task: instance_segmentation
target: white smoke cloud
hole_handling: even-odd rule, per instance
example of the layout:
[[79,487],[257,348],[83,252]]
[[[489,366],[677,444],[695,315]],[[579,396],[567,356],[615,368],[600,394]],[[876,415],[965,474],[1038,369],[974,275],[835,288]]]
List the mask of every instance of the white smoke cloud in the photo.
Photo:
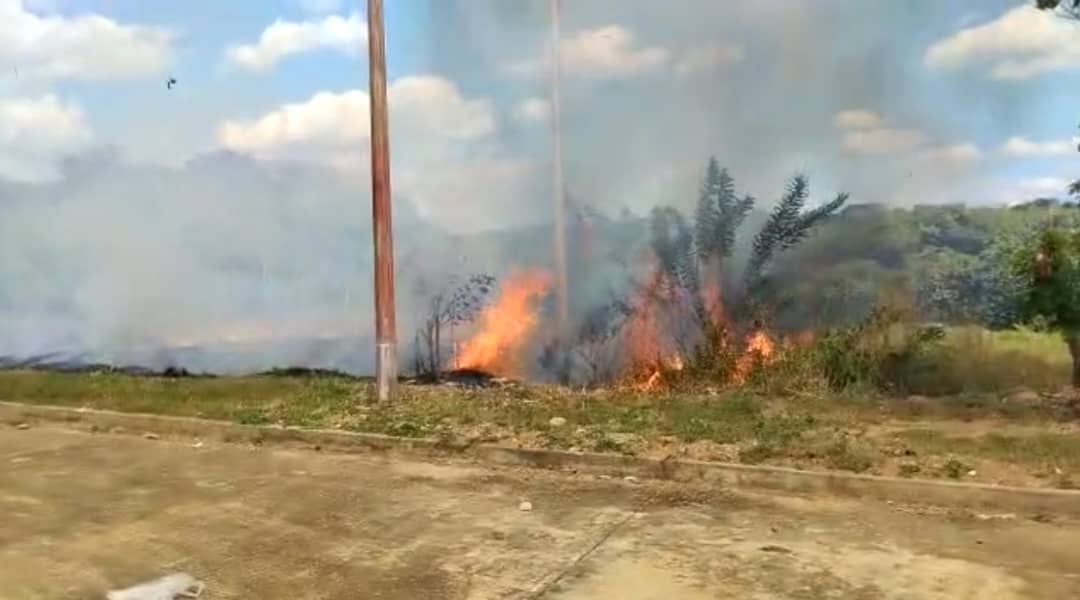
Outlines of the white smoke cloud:
[[81,80],[109,80],[150,75],[162,72],[172,61],[174,34],[165,28],[122,23],[96,13],[67,16],[56,14],[36,14],[21,0],[0,0],[0,73],[17,72],[19,78],[46,80],[64,79]]
[[528,123],[541,122],[546,122],[551,119],[552,111],[551,101],[547,99],[534,97],[525,99],[518,103],[514,110],[514,117],[520,121]]
[[366,51],[367,29],[366,23],[358,14],[354,13],[347,17],[332,15],[317,19],[298,22],[278,20],[264,29],[255,43],[232,45],[226,49],[226,59],[232,64],[251,71],[262,72],[269,70],[282,60],[290,56],[325,49],[331,49],[349,56],[356,56]]
[[[560,66],[564,73],[570,76],[601,79],[625,79],[655,71],[669,62],[670,55],[667,49],[659,46],[640,46],[633,32],[622,26],[613,24],[578,32],[560,42]],[[550,70],[550,56],[542,59],[531,59],[508,62],[503,65],[504,71],[515,75],[532,76],[540,75]]]
[[1008,156],[1019,157],[1046,156],[1057,156],[1068,155],[1077,151],[1077,140],[1052,140],[1040,142],[1030,140],[1021,136],[1009,138],[1001,148],[1001,153]]
[[91,140],[92,134],[81,109],[72,103],[62,101],[53,93],[33,98],[0,98],[0,177],[25,182],[48,180],[58,177],[58,165],[64,158],[85,149]]
[[1021,80],[1055,71],[1080,69],[1080,40],[1073,24],[1049,11],[1040,11],[1029,3],[1025,3],[984,24],[963,29],[932,45],[925,53],[925,64],[931,68],[944,69],[960,69],[978,66],[989,68],[989,77],[1000,80]]
[[713,42],[689,49],[679,58],[675,65],[676,72],[682,75],[688,75],[715,72],[733,64],[744,62],[746,55],[743,46],[719,42]]

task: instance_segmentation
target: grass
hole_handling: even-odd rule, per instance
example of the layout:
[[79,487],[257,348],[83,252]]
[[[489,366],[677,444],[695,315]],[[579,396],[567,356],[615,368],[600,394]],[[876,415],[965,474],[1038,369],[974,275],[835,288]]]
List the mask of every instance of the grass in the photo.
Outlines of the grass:
[[[447,386],[401,385],[400,401],[391,406],[374,405],[371,382],[332,376],[261,376],[230,378],[157,378],[110,374],[70,374],[0,371],[0,399],[20,402],[209,418],[249,424],[271,424],[382,433],[406,437],[429,437],[505,443],[515,445],[657,456],[680,455],[689,457],[908,476],[969,477],[969,464],[1000,464],[1009,468],[980,470],[1007,474],[1008,482],[1062,487],[1080,476],[1080,436],[1060,422],[1076,416],[1029,406],[1020,411],[990,396],[970,395],[913,402],[868,393],[828,394],[812,393],[784,396],[763,393],[762,388],[738,389],[723,393],[642,393],[629,390],[576,391],[552,386],[512,386],[476,389]],[[972,436],[971,424],[986,423],[988,433]]]
[[1060,335],[1023,329],[1000,331],[990,331],[977,327],[956,327],[950,329],[942,345],[930,352],[914,365],[909,375],[909,384],[914,391],[936,394],[941,393],[953,394],[966,392],[977,393],[1002,392],[1021,387],[1044,391],[1057,391],[1070,384],[1071,366],[1068,350]]

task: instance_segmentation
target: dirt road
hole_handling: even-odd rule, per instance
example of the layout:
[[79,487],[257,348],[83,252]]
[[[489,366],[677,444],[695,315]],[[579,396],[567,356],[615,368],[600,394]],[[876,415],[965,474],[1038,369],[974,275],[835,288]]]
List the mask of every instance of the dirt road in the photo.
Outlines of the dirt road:
[[33,428],[0,430],[0,597],[7,599],[100,598],[108,591],[181,570],[206,581],[205,599],[313,599],[318,598],[623,600],[740,598],[949,599],[1080,598],[1080,525],[1044,516],[959,514],[879,503],[737,495],[671,484],[627,482],[522,470],[494,470],[459,464],[434,464],[233,445],[196,445],[190,440],[158,440]]

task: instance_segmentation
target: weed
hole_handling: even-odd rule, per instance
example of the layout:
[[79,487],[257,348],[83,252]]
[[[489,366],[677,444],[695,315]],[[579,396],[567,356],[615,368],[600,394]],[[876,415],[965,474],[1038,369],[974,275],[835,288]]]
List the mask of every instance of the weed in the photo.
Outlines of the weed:
[[826,448],[824,455],[827,465],[834,469],[861,473],[871,468],[874,460],[865,452],[856,448],[846,437],[842,437]]
[[953,479],[960,479],[971,470],[970,466],[954,458],[951,458],[942,465],[942,473],[947,477]]
[[232,417],[236,422],[247,425],[262,425],[270,423],[271,420],[264,410],[259,408],[240,408],[233,412]]
[[921,472],[921,468],[919,464],[913,462],[901,463],[899,469],[899,475],[902,477],[913,477],[917,475]]
[[[448,439],[471,433],[482,427],[555,448],[580,447],[602,452],[630,451],[670,436],[663,446],[705,442],[739,447],[738,460],[747,463],[798,464],[863,473],[899,447],[915,453],[922,465],[899,466],[900,474],[963,477],[971,468],[954,458],[942,468],[926,468],[954,456],[1023,466],[1026,471],[1045,473],[1045,485],[1073,485],[1062,473],[1080,473],[1080,439],[1070,424],[1052,432],[1038,426],[1063,418],[1037,407],[1012,407],[993,396],[971,393],[949,398],[890,399],[878,391],[861,391],[854,385],[838,392],[820,393],[820,389],[794,390],[783,396],[764,395],[754,388],[706,393],[642,393],[607,390],[582,392],[547,386],[517,386],[477,390],[435,385],[401,385],[399,400],[392,405],[369,404],[373,388],[370,381],[320,374],[174,379],[129,376],[120,374],[72,375],[41,372],[0,372],[0,398],[24,402],[221,419],[255,425],[272,423],[373,432],[413,438],[435,436]],[[994,418],[994,433],[956,435],[949,423]],[[920,418],[925,424],[902,431],[892,429],[897,421]],[[860,433],[868,426],[889,428],[886,440]],[[554,428],[548,424],[555,415],[567,419],[565,426]]]

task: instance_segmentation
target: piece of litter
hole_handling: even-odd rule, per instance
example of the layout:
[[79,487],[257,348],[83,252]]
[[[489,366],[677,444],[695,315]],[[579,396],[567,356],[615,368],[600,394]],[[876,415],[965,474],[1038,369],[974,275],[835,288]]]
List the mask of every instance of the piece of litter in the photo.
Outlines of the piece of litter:
[[29,424],[27,423],[19,423],[16,427],[16,429],[21,430],[26,430],[30,428]]
[[199,599],[204,589],[204,585],[199,581],[187,573],[177,573],[162,577],[156,580],[120,590],[111,591],[107,593],[107,600],[156,600]]
[[970,477],[973,477],[977,475],[977,474],[976,470],[971,470],[966,474]]
[[192,448],[198,449],[203,447],[204,443],[200,440],[192,444]]
[[793,554],[793,551],[787,548],[781,546],[775,545],[766,545],[759,548],[764,552],[776,553],[787,554]]
[[143,437],[148,440],[158,440],[159,438],[158,434],[152,433],[145,433]]
[[558,416],[552,417],[549,421],[549,425],[552,427],[561,427],[567,424],[567,420],[563,417]]
[[522,501],[519,505],[519,510],[527,512],[533,510],[533,505],[528,501]]
[[625,482],[632,483],[636,483],[639,481],[637,477],[631,476],[626,476],[623,478]]

